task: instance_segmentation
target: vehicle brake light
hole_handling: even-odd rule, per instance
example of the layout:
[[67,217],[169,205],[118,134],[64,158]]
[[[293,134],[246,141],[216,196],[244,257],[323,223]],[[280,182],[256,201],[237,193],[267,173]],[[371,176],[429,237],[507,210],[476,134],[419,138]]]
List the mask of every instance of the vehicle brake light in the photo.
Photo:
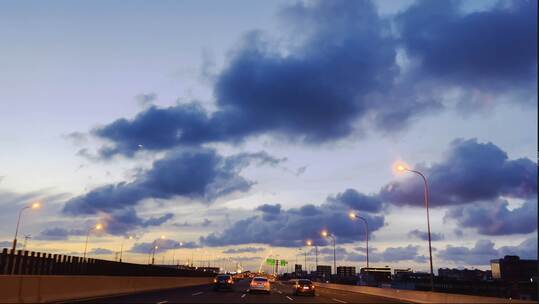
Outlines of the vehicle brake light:
[[213,282],[216,283],[217,283],[217,279],[214,279]]
[[230,283],[234,282],[230,279],[226,282]]

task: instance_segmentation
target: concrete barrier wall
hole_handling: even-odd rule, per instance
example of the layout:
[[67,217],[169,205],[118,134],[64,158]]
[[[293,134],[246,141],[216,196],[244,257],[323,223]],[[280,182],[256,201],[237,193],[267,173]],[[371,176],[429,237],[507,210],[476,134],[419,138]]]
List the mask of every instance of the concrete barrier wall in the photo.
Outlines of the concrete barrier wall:
[[0,275],[0,303],[31,303],[61,301],[112,295],[123,294],[145,291],[200,285],[211,283],[212,278],[196,277],[126,277],[104,276],[62,276],[48,275],[44,276],[24,275]]
[[393,299],[408,303],[453,303],[457,304],[464,303],[527,303],[537,303],[533,301],[515,300],[500,298],[465,295],[436,292],[406,290],[402,290],[387,288],[382,288],[362,286],[358,286],[335,284],[315,283],[315,286],[325,288],[354,292]]

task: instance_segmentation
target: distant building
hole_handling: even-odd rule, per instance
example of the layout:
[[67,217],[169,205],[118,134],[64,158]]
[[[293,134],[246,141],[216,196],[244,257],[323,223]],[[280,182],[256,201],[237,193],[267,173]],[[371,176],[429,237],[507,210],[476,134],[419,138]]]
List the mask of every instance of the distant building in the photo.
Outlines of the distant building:
[[298,274],[302,273],[302,265],[300,264],[295,264],[295,273]]
[[492,278],[498,280],[502,280],[508,282],[529,282],[532,278],[537,277],[538,273],[538,260],[527,260],[521,259],[517,256],[512,256],[506,255],[504,258],[492,260],[490,261],[492,273]]
[[411,268],[408,268],[404,269],[394,269],[394,275],[395,277],[400,275],[403,274],[409,274],[413,273],[412,269]]
[[361,268],[360,273],[360,285],[375,286],[379,286],[385,284],[391,283],[391,268],[387,267],[371,267],[367,268]]
[[492,280],[492,273],[490,270],[484,271],[477,269],[460,269],[438,268],[438,276],[441,278],[445,278],[457,280],[462,281],[471,281]]
[[316,273],[317,277],[326,278],[328,279],[331,278],[332,267],[328,265],[318,265],[316,268]]
[[356,276],[356,268],[352,266],[338,266],[337,269],[337,276],[342,277],[352,277]]

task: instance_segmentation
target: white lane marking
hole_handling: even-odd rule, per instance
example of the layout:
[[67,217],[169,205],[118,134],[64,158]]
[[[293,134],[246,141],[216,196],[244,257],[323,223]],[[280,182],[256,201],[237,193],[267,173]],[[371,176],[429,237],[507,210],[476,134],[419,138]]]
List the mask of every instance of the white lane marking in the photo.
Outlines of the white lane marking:
[[157,304],[164,304],[169,302],[167,301],[162,301],[160,302],[155,303]]
[[348,303],[345,301],[334,298],[331,299],[333,300],[340,303]]
[[247,294],[242,294],[241,298],[244,298],[246,295]]
[[196,296],[201,294],[204,292],[199,292],[192,294],[192,296]]
[[282,294],[282,291],[278,290],[278,293],[281,294]]
[[291,301],[294,301],[294,299],[288,296],[285,297],[287,298]]

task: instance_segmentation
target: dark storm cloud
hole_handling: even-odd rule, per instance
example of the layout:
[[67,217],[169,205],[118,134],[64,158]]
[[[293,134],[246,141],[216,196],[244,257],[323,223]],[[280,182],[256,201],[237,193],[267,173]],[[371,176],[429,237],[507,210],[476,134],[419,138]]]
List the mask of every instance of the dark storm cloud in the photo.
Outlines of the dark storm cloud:
[[222,251],[222,253],[226,254],[230,254],[249,253],[254,253],[261,252],[265,250],[265,248],[259,247],[245,247],[241,248],[236,248],[238,249],[233,248]]
[[[355,120],[365,118],[369,111],[384,111],[388,108],[383,99],[366,97],[368,94],[385,92],[399,71],[395,61],[396,54],[394,40],[387,34],[389,30],[388,23],[379,18],[373,5],[368,1],[322,1],[309,4],[298,3],[285,9],[282,14],[286,26],[292,29],[295,43],[302,41],[298,46],[282,45],[261,33],[255,31],[248,33],[232,53],[227,65],[216,78],[213,90],[217,103],[217,110],[210,114],[197,103],[181,104],[167,108],[150,107],[131,120],[119,119],[92,132],[96,135],[110,141],[113,145],[101,150],[101,156],[108,157],[117,154],[132,156],[142,144],[146,150],[165,150],[177,146],[191,146],[211,142],[238,142],[251,135],[265,133],[276,134],[313,143],[329,141],[345,137],[353,133]],[[282,53],[283,48],[288,50],[287,54]]]
[[510,210],[508,202],[504,200],[498,200],[490,202],[484,202],[461,206],[450,209],[446,214],[445,219],[454,219],[461,228],[476,228],[479,233],[485,235],[503,235],[531,233],[537,230],[537,200],[530,200],[523,203],[520,207]]
[[532,237],[515,246],[504,246],[498,249],[495,248],[495,244],[489,240],[478,240],[475,245],[471,248],[460,246],[447,246],[445,250],[439,250],[438,257],[447,261],[451,261],[457,263],[461,263],[467,265],[489,265],[491,259],[501,258],[505,255],[517,255],[525,259],[537,259],[537,237]]
[[250,189],[253,182],[247,180],[240,176],[239,172],[250,162],[255,161],[264,162],[272,160],[266,154],[244,154],[240,156],[222,157],[213,150],[205,149],[201,149],[194,151],[170,152],[162,159],[154,162],[152,168],[139,174],[134,181],[102,186],[82,195],[69,200],[65,205],[64,212],[68,214],[95,214],[99,212],[109,213],[115,210],[120,210],[132,207],[142,200],[151,198],[156,199],[168,199],[179,196],[206,201],[211,201],[217,198],[236,191],[244,192]]
[[[362,233],[359,237],[356,223],[348,219],[348,208],[325,202],[322,206],[307,205],[297,208],[282,210],[278,213],[273,214],[270,220],[266,219],[267,213],[262,212],[262,216],[256,215],[236,222],[224,230],[201,238],[201,243],[210,246],[219,246],[257,243],[288,247],[301,246],[309,239],[318,245],[326,245],[330,243],[320,236],[321,229],[326,229],[336,235],[339,244],[351,243],[363,239]],[[369,223],[370,234],[384,226],[384,216],[369,214],[363,214]]]
[[379,212],[382,207],[382,201],[375,196],[366,195],[357,191],[353,189],[348,189],[343,192],[333,196],[328,197],[327,200],[335,203],[339,203],[351,209],[360,211],[375,212]]
[[[452,142],[443,160],[430,166],[418,165],[416,169],[424,173],[428,178],[430,189],[430,202],[432,206],[459,205],[479,201],[494,200],[501,196],[526,199],[537,197],[537,164],[527,158],[509,159],[506,153],[492,143],[478,143],[476,139],[463,140],[457,139]],[[409,174],[401,180],[392,182],[383,187],[378,196],[386,202],[398,205],[408,205],[423,206],[423,185],[419,177]]]
[[537,1],[500,1],[493,9],[463,14],[461,8],[461,1],[433,1],[423,0],[416,3],[396,17],[396,23],[400,33],[400,40],[411,57],[419,60],[421,77],[432,77],[465,87],[483,88],[494,90],[523,85],[530,90],[536,82],[537,46]]
[[[408,236],[423,240],[428,240],[428,235],[426,231],[423,231],[417,229],[410,231],[408,234]],[[443,240],[444,238],[443,234],[439,233],[431,233],[431,239],[432,241],[436,241]]]

